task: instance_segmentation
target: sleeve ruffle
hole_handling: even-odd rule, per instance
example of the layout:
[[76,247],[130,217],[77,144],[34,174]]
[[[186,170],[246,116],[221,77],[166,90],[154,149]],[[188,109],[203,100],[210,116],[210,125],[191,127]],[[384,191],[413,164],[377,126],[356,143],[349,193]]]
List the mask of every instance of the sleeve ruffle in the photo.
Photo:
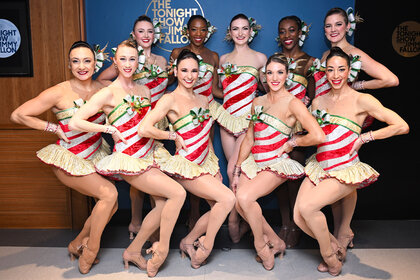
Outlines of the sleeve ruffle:
[[102,144],[98,150],[93,154],[90,160],[83,159],[57,144],[51,144],[38,151],[37,152],[37,157],[43,162],[49,165],[53,166],[62,170],[66,173],[72,176],[85,176],[96,172],[94,165],[102,159],[110,154],[110,149],[108,144],[103,139]]
[[154,146],[151,152],[146,156],[142,158],[135,158],[126,154],[118,152],[114,152],[110,155],[105,157],[96,164],[95,167],[97,172],[105,176],[109,176],[117,178],[119,177],[114,175],[129,175],[127,176],[139,175],[145,172],[151,168],[156,166],[154,160],[154,152],[158,146],[162,145],[160,143]]
[[322,168],[316,159],[314,154],[307,161],[305,169],[305,172],[309,179],[316,185],[324,179],[333,178],[337,179],[340,183],[346,184],[359,185],[358,188],[362,188],[367,186],[376,181],[379,177],[379,173],[366,163],[359,162],[347,168],[339,170],[326,172]]
[[223,106],[219,106],[215,112],[212,116],[219,124],[221,126],[227,131],[235,136],[238,136],[244,133],[245,133],[248,128],[249,124],[249,120],[245,119],[248,114],[245,114],[239,117],[232,116],[228,111],[227,112]]
[[155,160],[160,169],[161,170],[172,176],[183,179],[194,179],[203,175],[209,174],[214,176],[219,172],[218,160],[217,156],[211,151],[210,151],[202,165],[199,165],[186,159],[180,155],[176,155],[172,156],[164,147],[158,147],[155,152]]
[[280,158],[276,163],[263,167],[259,167],[256,163],[252,154],[250,154],[246,160],[241,164],[241,170],[249,179],[253,179],[256,175],[262,171],[269,171],[274,173],[278,176],[289,179],[294,180],[302,177],[305,175],[303,166],[295,160],[288,158]]

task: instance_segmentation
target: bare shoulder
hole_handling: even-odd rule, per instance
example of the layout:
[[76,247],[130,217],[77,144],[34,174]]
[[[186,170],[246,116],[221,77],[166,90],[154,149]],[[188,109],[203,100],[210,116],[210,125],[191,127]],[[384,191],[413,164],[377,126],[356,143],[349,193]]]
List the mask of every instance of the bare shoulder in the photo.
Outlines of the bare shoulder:
[[93,80],[93,84],[96,90],[97,91],[98,91],[103,88],[104,88],[104,85],[99,82],[95,80],[94,82]]
[[226,60],[228,60],[230,53],[225,53],[227,54],[223,54],[220,58],[219,63],[221,65],[229,61]]
[[326,59],[330,51],[328,50],[326,51],[322,54],[321,62],[322,61],[323,63]]
[[167,60],[162,56],[158,55],[154,55],[156,56],[156,64],[162,68],[162,67],[165,68],[166,68],[167,64]]

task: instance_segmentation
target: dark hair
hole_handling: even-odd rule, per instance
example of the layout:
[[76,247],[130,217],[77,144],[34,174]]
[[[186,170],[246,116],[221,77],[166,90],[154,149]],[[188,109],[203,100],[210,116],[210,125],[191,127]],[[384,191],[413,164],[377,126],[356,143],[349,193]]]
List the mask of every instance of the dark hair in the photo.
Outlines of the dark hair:
[[287,20],[291,20],[295,21],[298,27],[298,31],[300,31],[302,28],[302,22],[300,18],[294,15],[290,15],[292,16],[287,16],[282,18],[278,23],[278,30],[280,29],[280,25],[283,21]]
[[289,72],[289,68],[288,70],[289,64],[287,58],[284,54],[280,53],[276,53],[272,55],[268,58],[268,59],[265,66],[267,72],[267,67],[270,63],[275,62],[275,63],[279,63],[285,66],[286,72],[287,73]]
[[118,49],[122,46],[130,47],[136,49],[137,52],[137,45],[134,41],[130,40],[125,40],[121,42],[117,47],[115,54],[117,53]]
[[194,58],[192,59],[196,60],[197,64],[199,64],[199,60],[196,55],[196,54],[192,52],[188,49],[183,49],[178,56],[177,61],[177,65],[179,65],[181,61],[190,58]]
[[88,48],[93,53],[94,59],[95,57],[95,53],[93,47],[91,45],[84,41],[77,41],[73,43],[69,50],[69,51],[68,55],[70,56],[71,51],[74,49],[81,47]]
[[229,26],[230,29],[232,22],[238,19],[243,19],[247,20],[248,24],[249,22],[249,21],[248,17],[244,14],[241,13],[236,15],[231,19]]
[[190,27],[193,21],[197,19],[204,21],[204,22],[207,27],[207,22],[206,18],[205,18],[201,15],[194,15],[192,16],[191,16],[187,23],[187,29],[190,29]]
[[327,17],[331,16],[332,15],[337,14],[341,15],[344,19],[346,25],[347,25],[349,21],[348,20],[348,16],[346,12],[342,8],[336,7],[331,9],[327,12],[327,13],[324,19],[324,24],[325,22]]
[[341,57],[345,59],[348,67],[350,67],[350,59],[349,55],[348,55],[339,47],[332,47],[326,59],[326,63],[328,63],[328,60],[336,56]]
[[133,32],[135,32],[135,27],[137,23],[142,21],[146,21],[152,24],[153,26],[153,23],[151,19],[149,19],[151,18],[145,15],[142,15],[138,17],[135,21],[133,25]]

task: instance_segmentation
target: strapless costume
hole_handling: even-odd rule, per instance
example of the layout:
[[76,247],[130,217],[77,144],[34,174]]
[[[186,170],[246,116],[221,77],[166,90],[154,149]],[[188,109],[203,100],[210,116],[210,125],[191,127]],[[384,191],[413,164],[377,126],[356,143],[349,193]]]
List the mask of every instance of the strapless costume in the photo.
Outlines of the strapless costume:
[[118,129],[118,130],[128,142],[125,144],[120,140],[115,143],[114,149],[112,154],[104,158],[96,164],[96,169],[98,173],[109,176],[126,175],[139,175],[153,167],[157,167],[154,161],[154,155],[155,147],[162,145],[152,138],[140,137],[138,134],[138,128],[147,113],[151,111],[151,105],[149,100],[143,97],[127,95],[120,104],[115,107],[108,115],[109,123]]
[[271,115],[263,112],[263,106],[255,106],[255,114],[250,115],[246,118],[254,123],[254,144],[248,157],[241,165],[242,172],[250,179],[254,178],[259,173],[262,171],[269,171],[283,178],[292,179],[297,179],[304,176],[303,166],[295,160],[291,159],[287,153],[283,153],[279,158],[278,156],[279,150],[289,139],[292,128],[288,126],[279,119]]
[[350,152],[361,131],[361,127],[356,123],[346,118],[336,115],[331,115],[323,111],[317,110],[312,113],[317,119],[326,136],[326,141],[317,146],[317,152],[308,159],[305,168],[305,172],[309,179],[316,185],[322,180],[330,178],[334,178],[342,183],[356,185],[360,188],[367,186],[377,180],[379,173],[367,164],[360,162],[357,151],[352,154]]
[[188,150],[180,149],[174,156],[170,155],[168,151],[162,148],[157,149],[155,155],[155,159],[161,170],[172,176],[184,179],[194,179],[203,175],[209,174],[214,176],[219,172],[218,159],[209,146],[209,135],[213,121],[211,117],[208,109],[198,108],[193,108],[188,114],[180,118],[172,124],[174,130],[178,135],[182,137]]
[[[37,157],[46,164],[53,166],[62,170],[69,175],[76,176],[85,176],[96,172],[94,165],[101,159],[110,154],[109,145],[102,138],[101,133],[94,132],[92,133],[75,131],[69,130],[68,125],[71,118],[84,103],[83,99],[79,99],[74,101],[75,106],[71,108],[59,111],[55,113],[60,127],[71,142],[67,144],[64,140],[60,139],[54,144],[50,144],[37,152]],[[91,117],[87,121],[98,124],[105,124],[105,113],[99,112]]]
[[195,93],[206,96],[208,100],[209,104],[209,107],[210,115],[214,115],[216,113],[217,109],[220,105],[219,103],[215,101],[212,92],[212,87],[214,67],[208,63],[204,63],[201,59],[200,63],[200,71],[203,71],[202,74],[200,72],[200,77],[195,84],[193,88],[194,93]]
[[251,111],[252,102],[256,95],[258,84],[258,70],[251,66],[237,66],[226,62],[218,71],[222,84],[224,97],[222,106],[219,106],[214,116],[215,119],[226,131],[235,136],[245,133],[249,125],[249,120],[245,119]]

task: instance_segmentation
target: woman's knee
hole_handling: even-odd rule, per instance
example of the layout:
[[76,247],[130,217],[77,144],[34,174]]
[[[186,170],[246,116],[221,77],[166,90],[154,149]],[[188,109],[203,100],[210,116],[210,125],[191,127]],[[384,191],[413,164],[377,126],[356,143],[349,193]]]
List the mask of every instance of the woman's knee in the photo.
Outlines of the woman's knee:
[[227,209],[232,210],[235,205],[236,201],[236,198],[233,192],[228,189],[226,190],[228,190],[224,195],[223,199],[220,201]]
[[238,189],[236,195],[237,200],[239,205],[242,209],[246,209],[251,203],[255,201],[256,200],[252,199],[247,191],[241,191],[241,189]]
[[174,192],[173,198],[183,203],[185,201],[186,197],[187,194],[185,190],[180,184],[176,183],[177,186],[175,191]]

